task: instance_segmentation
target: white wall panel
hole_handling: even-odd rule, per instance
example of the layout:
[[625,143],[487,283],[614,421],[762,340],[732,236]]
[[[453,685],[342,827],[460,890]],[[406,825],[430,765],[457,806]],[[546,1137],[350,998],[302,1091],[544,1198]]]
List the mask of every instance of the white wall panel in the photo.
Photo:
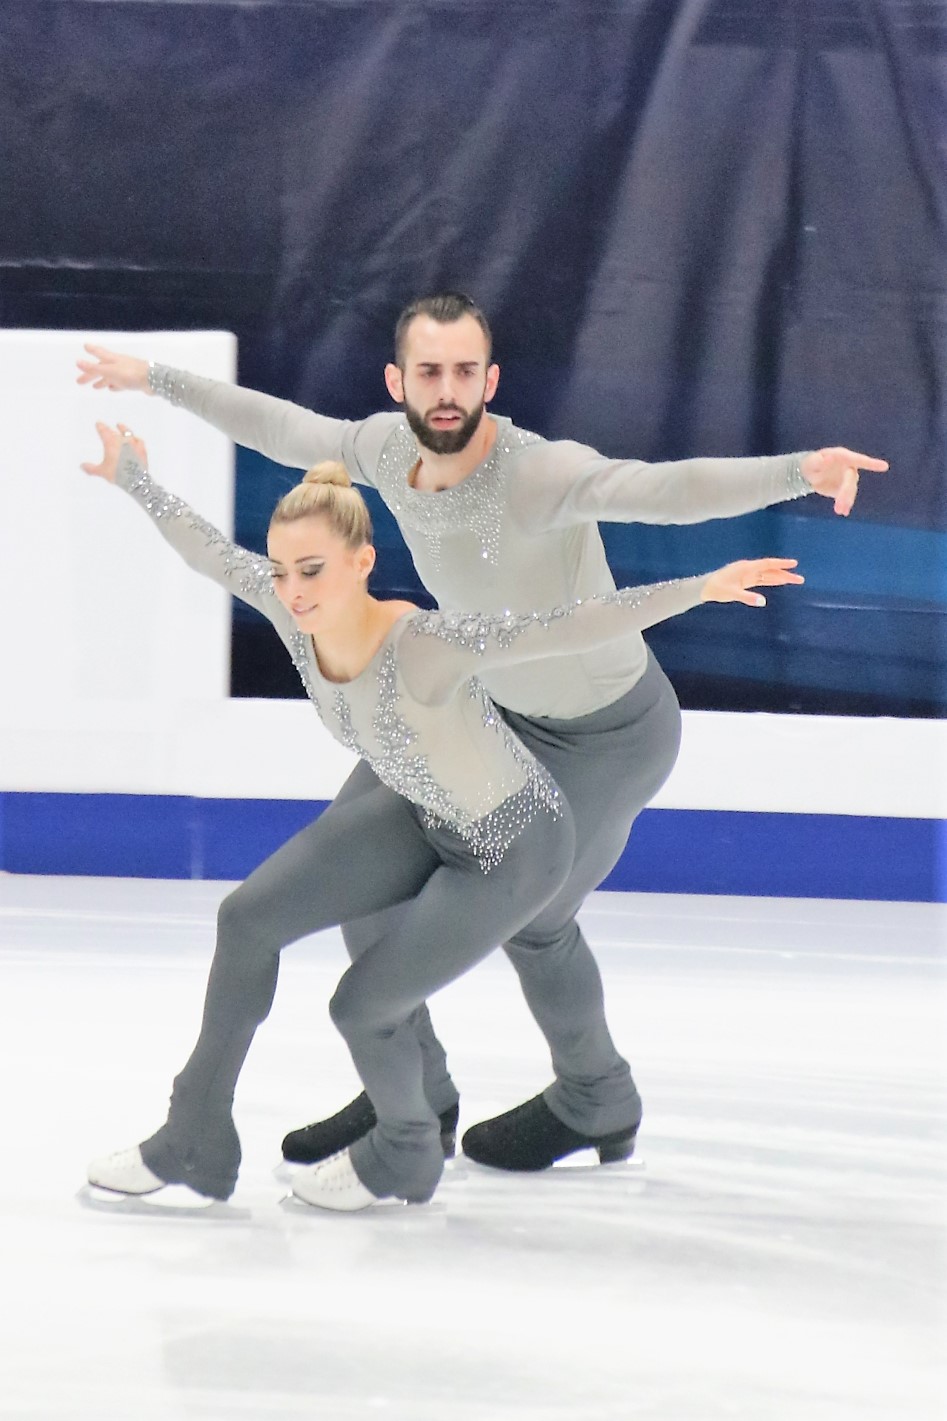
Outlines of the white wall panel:
[[[146,518],[121,492],[80,472],[79,464],[100,456],[95,421],[125,422],[147,441],[153,474],[227,531],[233,528],[233,449],[228,440],[197,420],[175,417],[163,401],[135,393],[113,394],[77,386],[75,363],[85,337],[81,332],[0,332],[0,381],[7,413],[0,439],[3,473],[0,483],[0,573],[3,602],[0,643],[6,700],[25,705],[49,700],[61,703],[65,724],[75,702],[108,699],[175,704],[183,697],[219,699],[227,690],[229,646],[227,598],[217,587],[192,575],[163,545]],[[97,333],[90,339],[129,352],[230,380],[235,374],[236,339],[226,332],[194,333]]]

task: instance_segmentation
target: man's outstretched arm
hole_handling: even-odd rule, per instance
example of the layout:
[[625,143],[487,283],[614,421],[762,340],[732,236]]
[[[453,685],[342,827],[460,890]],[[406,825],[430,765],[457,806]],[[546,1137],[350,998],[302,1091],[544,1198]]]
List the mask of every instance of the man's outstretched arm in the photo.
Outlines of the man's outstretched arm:
[[608,459],[590,448],[566,440],[532,445],[524,454],[513,486],[516,509],[524,525],[537,531],[591,521],[640,522],[659,524],[689,524],[716,518],[733,517],[813,493],[832,498],[836,514],[847,517],[856,499],[860,471],[885,472],[888,462],[838,446],[799,454],[743,458],[697,458],[664,463]]
[[164,398],[211,424],[238,444],[257,451],[287,467],[304,469],[324,459],[345,461],[351,476],[363,482],[361,470],[352,466],[352,440],[357,424],[324,416],[284,400],[241,387],[158,364],[92,344],[84,346],[88,358],[77,361],[80,373],[77,384],[115,391],[135,391]]

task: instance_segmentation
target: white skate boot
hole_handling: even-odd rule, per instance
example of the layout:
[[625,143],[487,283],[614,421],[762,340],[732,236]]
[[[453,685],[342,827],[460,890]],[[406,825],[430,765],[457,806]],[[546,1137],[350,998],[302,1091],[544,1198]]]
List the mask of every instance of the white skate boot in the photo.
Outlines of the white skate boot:
[[312,1206],[337,1211],[349,1212],[361,1210],[381,1201],[360,1182],[346,1149],[315,1165],[299,1171],[293,1178],[292,1191],[295,1197]]
[[88,1166],[87,1177],[91,1185],[117,1193],[140,1196],[152,1193],[166,1186],[164,1181],[157,1176],[144,1164],[139,1145],[95,1160]]

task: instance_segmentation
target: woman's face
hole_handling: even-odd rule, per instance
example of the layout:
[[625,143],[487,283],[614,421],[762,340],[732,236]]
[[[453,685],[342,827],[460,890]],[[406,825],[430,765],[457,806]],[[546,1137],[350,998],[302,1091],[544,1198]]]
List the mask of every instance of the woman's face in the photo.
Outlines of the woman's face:
[[374,563],[374,549],[368,544],[353,550],[331,529],[324,517],[310,516],[287,523],[277,523],[270,528],[268,535],[268,553],[273,566],[273,583],[276,594],[302,631],[314,635],[339,627],[366,595],[368,575]]

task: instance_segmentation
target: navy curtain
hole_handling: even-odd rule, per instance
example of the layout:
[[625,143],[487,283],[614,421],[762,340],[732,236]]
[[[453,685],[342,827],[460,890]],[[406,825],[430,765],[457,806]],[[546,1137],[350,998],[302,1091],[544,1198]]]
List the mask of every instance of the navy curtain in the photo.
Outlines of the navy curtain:
[[[650,635],[687,706],[938,716],[947,706],[947,508],[945,380],[947,5],[899,0],[267,0],[5,0],[0,13],[0,324],[9,327],[229,327],[240,337],[241,380],[332,414],[356,417],[388,404],[381,378],[395,315],[405,300],[436,287],[463,286],[489,311],[503,374],[495,409],[546,435],[584,439],[607,453],[652,459],[794,450],[841,442],[891,459],[890,475],[865,479],[854,517],[837,521],[823,499],[695,529],[607,528],[609,556],[622,583],[703,570],[737,555],[795,553],[809,576],[805,591],[774,596],[766,614],[706,607]],[[234,623],[234,692],[294,694],[292,669],[252,617],[238,611]],[[238,536],[259,547],[270,505],[290,476],[247,454],[239,462]],[[416,580],[395,528],[380,514],[382,591],[414,592]]]

